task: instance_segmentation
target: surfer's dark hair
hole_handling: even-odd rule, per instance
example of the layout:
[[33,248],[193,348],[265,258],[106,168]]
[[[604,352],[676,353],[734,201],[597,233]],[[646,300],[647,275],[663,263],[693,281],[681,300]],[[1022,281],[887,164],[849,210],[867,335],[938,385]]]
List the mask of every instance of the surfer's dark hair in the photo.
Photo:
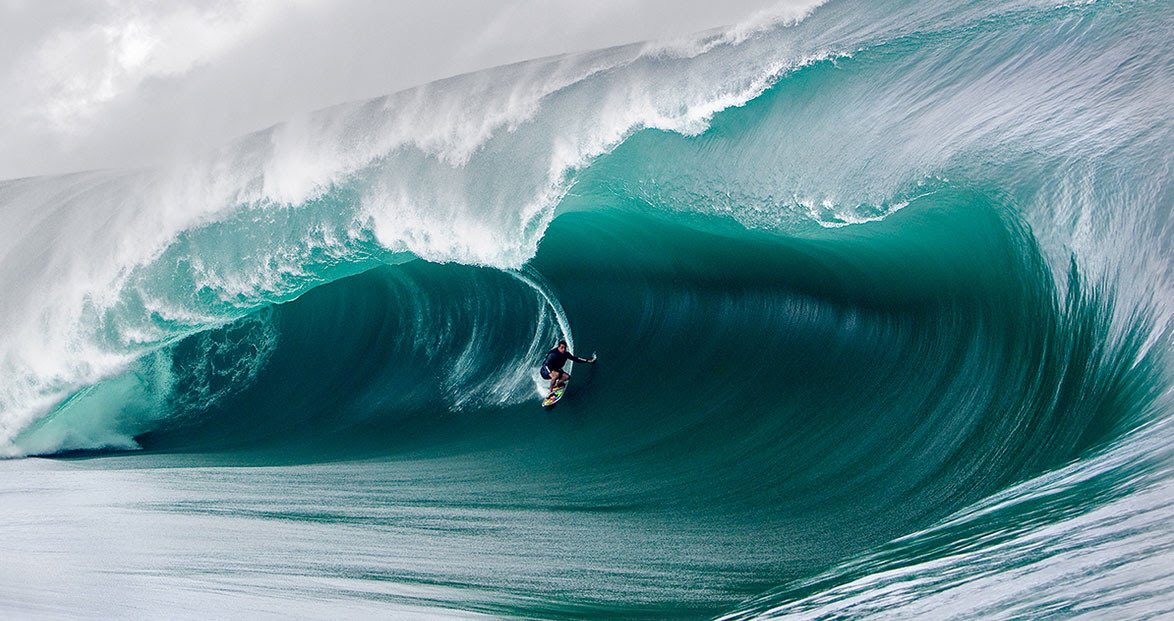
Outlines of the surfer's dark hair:
[[566,340],[560,339],[557,344],[560,345],[565,345],[567,344]]

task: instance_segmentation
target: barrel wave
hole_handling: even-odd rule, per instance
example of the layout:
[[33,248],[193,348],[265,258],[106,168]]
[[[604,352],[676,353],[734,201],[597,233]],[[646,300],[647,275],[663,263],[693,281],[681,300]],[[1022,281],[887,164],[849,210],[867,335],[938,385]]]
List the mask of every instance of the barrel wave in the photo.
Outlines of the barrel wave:
[[[142,469],[168,483],[167,499],[133,505],[146,514],[237,520],[281,559],[250,560],[209,543],[227,580],[242,580],[263,601],[268,579],[294,590],[311,616],[315,597],[431,614],[657,617],[1143,617],[1174,613],[1174,480],[1171,476],[1171,108],[1174,14],[1164,2],[831,3],[670,44],[641,44],[502,67],[305,115],[154,171],[101,171],[0,182],[0,206],[9,231],[0,252],[4,288],[0,450],[10,457],[57,456],[77,470]],[[574,365],[568,397],[551,413],[539,409],[541,354],[563,335],[578,355],[600,354],[598,365]],[[183,599],[195,609],[224,595],[212,587]]]

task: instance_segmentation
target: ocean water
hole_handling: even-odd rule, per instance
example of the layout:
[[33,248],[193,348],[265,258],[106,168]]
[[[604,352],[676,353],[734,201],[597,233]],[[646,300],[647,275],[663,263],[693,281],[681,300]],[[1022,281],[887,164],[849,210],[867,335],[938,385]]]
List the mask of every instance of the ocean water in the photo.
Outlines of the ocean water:
[[[306,114],[153,169],[94,171],[0,182],[0,533],[0,613],[15,618],[131,617],[984,618],[1151,618],[1174,614],[1174,411],[1172,388],[1174,6],[1158,1],[832,2],[806,13],[744,23],[669,43],[638,44],[505,66]],[[574,366],[568,397],[551,412],[541,410],[537,362],[560,335],[599,364]]]

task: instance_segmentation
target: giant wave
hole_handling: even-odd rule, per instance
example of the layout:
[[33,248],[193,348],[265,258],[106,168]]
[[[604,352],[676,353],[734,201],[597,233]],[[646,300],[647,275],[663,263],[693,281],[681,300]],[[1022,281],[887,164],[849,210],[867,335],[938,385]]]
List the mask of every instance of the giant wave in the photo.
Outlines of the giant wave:
[[[534,564],[475,580],[482,588],[515,592],[522,608],[460,602],[456,607],[502,614],[696,614],[825,616],[956,610],[968,615],[1077,614],[1110,605],[1126,616],[1169,611],[1170,570],[1153,572],[1170,550],[1170,169],[1170,9],[1161,3],[973,3],[895,7],[833,1],[804,16],[707,33],[688,43],[637,45],[512,65],[312,113],[156,171],[101,171],[3,182],[0,193],[6,229],[0,274],[4,288],[0,447],[10,456],[130,449],[149,455],[197,454],[214,463],[269,465],[397,459],[464,469],[448,493],[541,498],[555,506],[612,514],[544,551],[504,533]],[[538,412],[533,365],[561,333],[604,360],[596,369],[576,368],[571,397],[549,417]],[[589,594],[571,589],[578,608],[559,607],[568,592],[547,575],[560,565],[573,566],[595,584]],[[599,555],[587,542],[618,537],[619,529],[645,534]]]

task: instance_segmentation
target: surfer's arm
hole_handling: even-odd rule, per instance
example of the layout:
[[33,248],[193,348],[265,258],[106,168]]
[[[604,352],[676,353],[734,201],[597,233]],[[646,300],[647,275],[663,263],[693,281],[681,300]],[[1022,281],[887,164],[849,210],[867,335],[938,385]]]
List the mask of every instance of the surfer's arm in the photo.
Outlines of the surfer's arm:
[[571,358],[576,362],[589,363],[589,364],[594,363],[594,356],[592,359],[588,359],[579,357],[572,354]]

